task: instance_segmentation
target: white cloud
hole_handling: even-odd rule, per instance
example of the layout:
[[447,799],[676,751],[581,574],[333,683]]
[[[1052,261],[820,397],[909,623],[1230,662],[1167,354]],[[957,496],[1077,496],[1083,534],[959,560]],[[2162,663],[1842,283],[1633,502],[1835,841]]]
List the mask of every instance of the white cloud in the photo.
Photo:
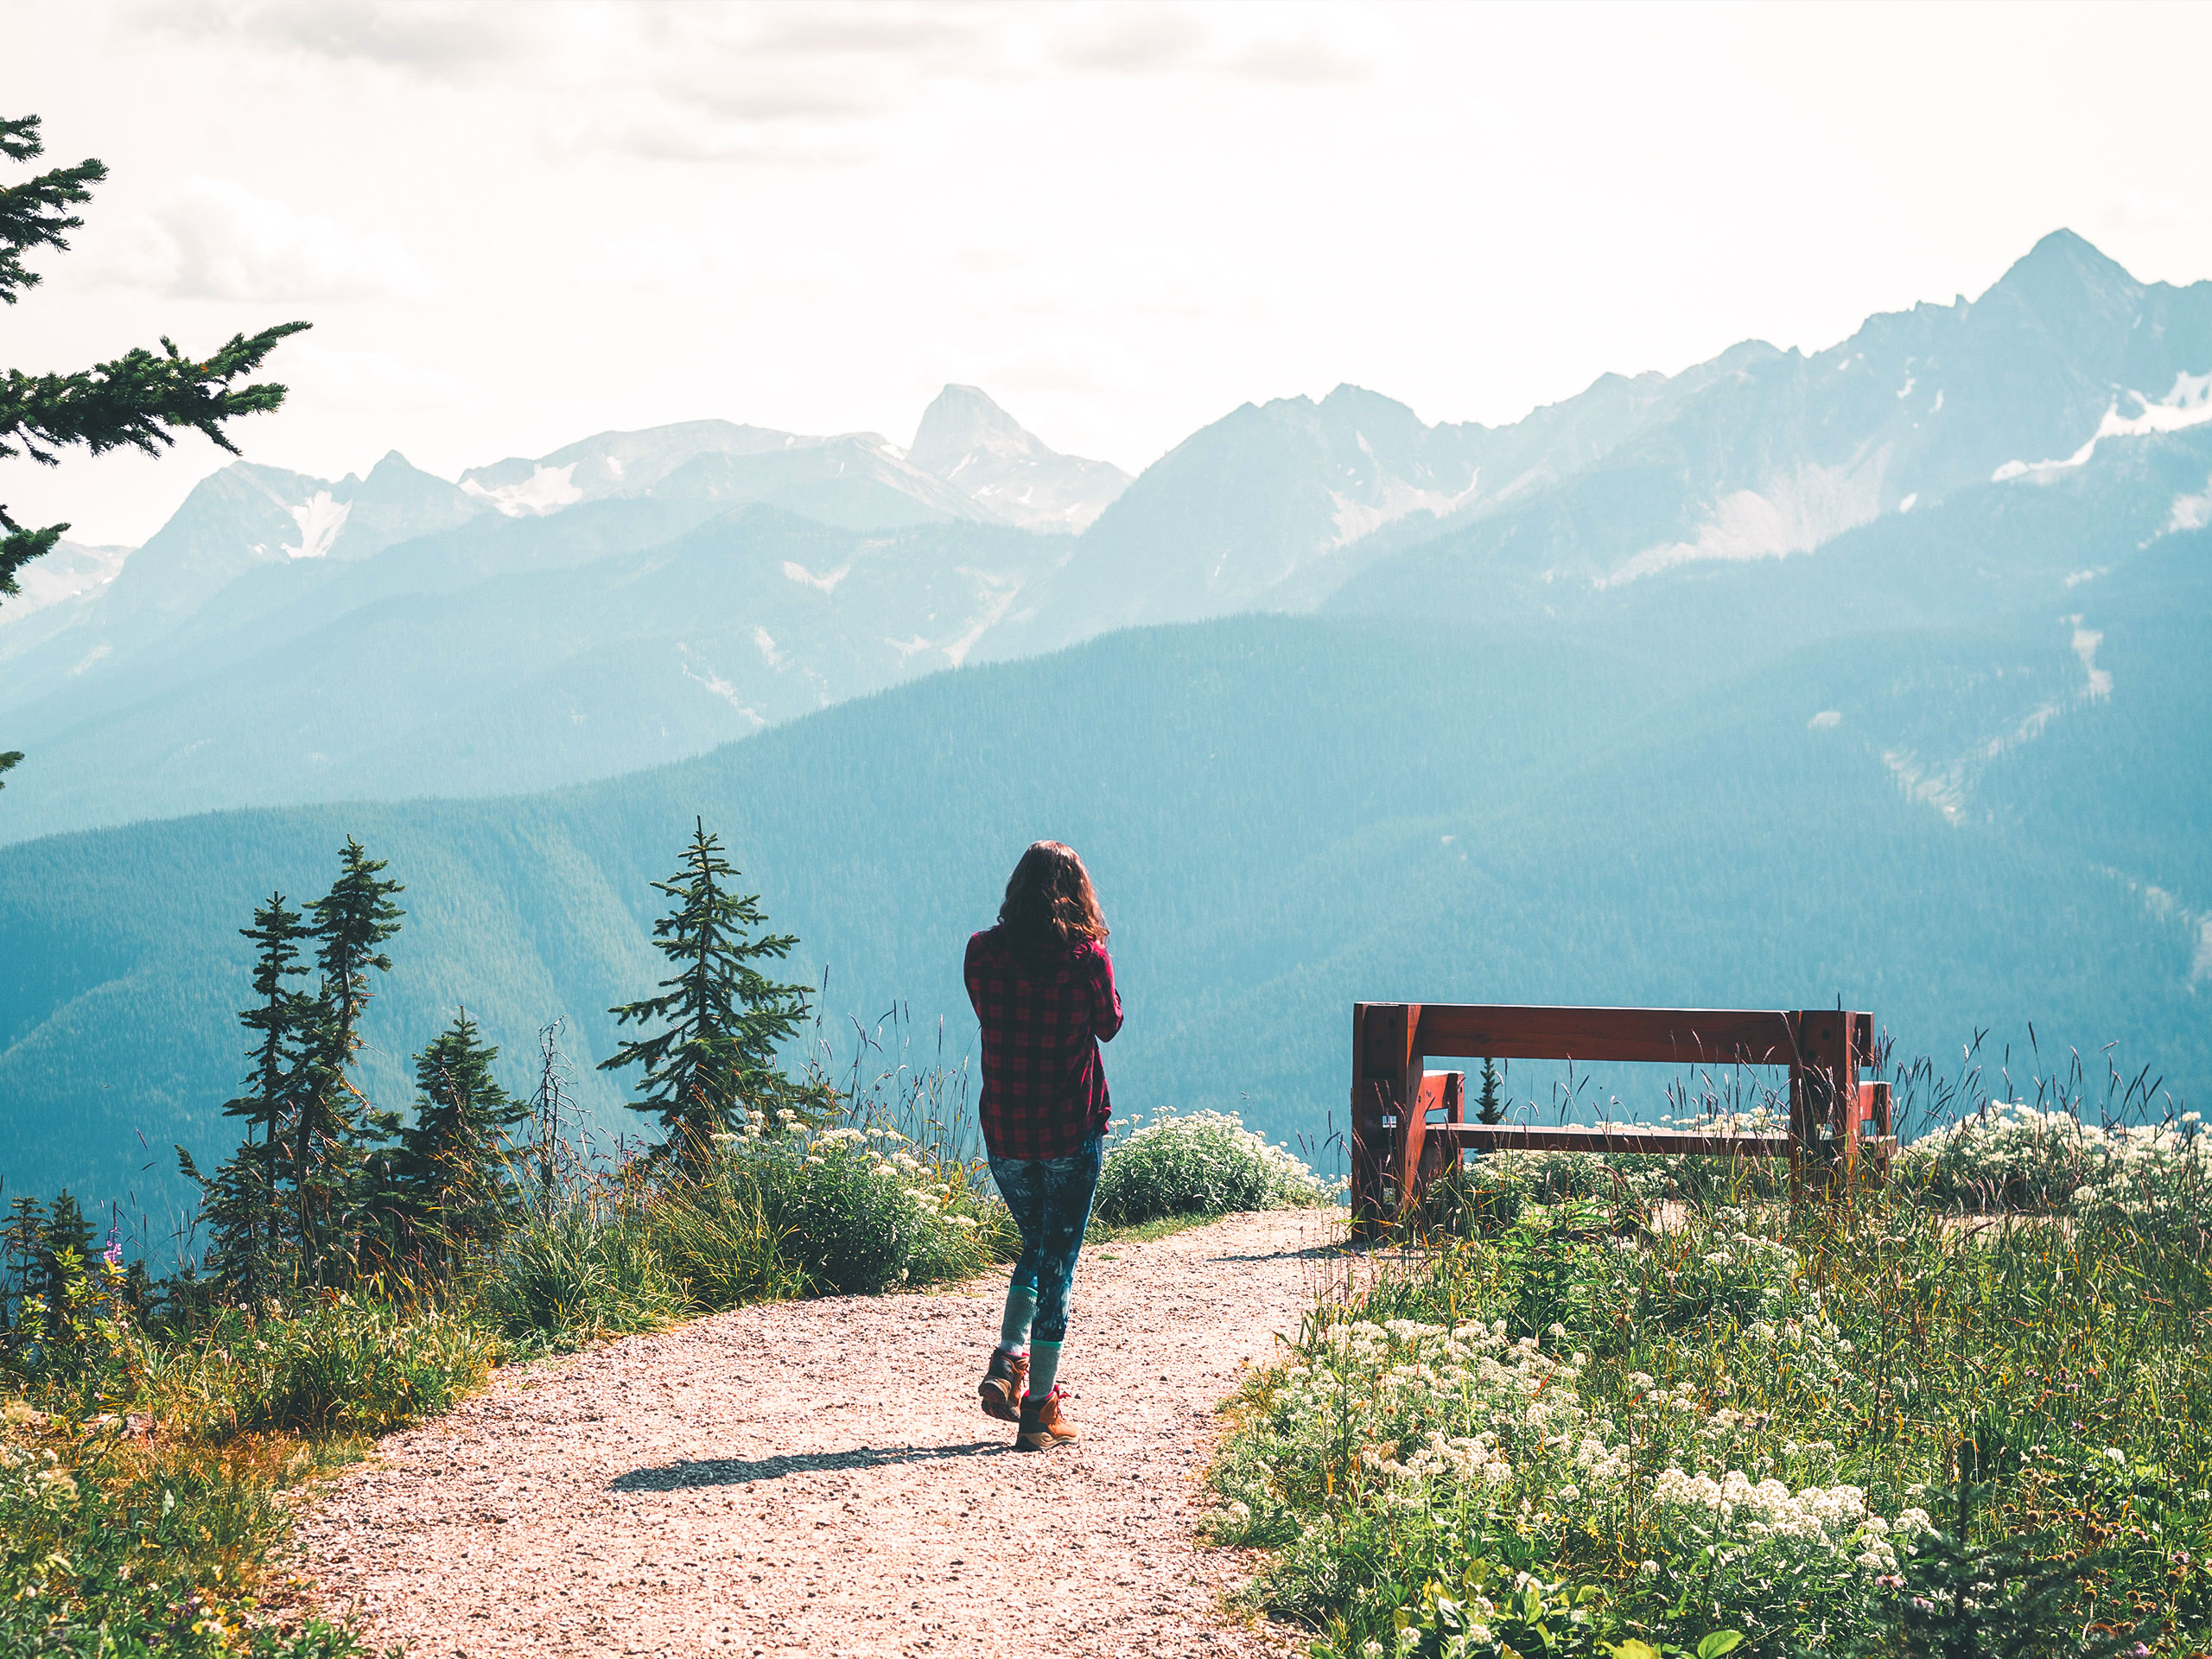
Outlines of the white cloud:
[[1052,56],[1063,66],[1077,69],[1139,74],[1187,67],[1205,52],[1209,44],[1209,32],[1198,16],[1185,9],[1154,5],[1129,5],[1083,16],[1060,31],[1051,47]]
[[1343,31],[1314,27],[1292,33],[1264,35],[1248,43],[1234,61],[1236,71],[1259,79],[1294,83],[1360,80],[1376,73],[1376,57],[1363,44],[1347,38]]
[[99,274],[111,284],[150,286],[175,297],[266,302],[344,299],[424,299],[433,295],[432,283],[413,257],[390,235],[295,209],[234,181],[194,175],[180,185],[154,213],[141,217],[108,252]]
[[1046,50],[1052,59],[1066,68],[1133,75],[1190,71],[1223,73],[1293,84],[1362,79],[1375,73],[1376,55],[1361,36],[1373,32],[1370,14],[1318,10],[1117,5],[1103,8],[1077,8],[1054,14]]
[[155,27],[200,39],[224,33],[258,44],[338,61],[363,61],[431,74],[450,75],[512,56],[539,33],[531,22],[536,7],[486,5],[445,0],[321,0],[311,5],[215,0],[211,4],[165,3],[140,8],[140,16]]

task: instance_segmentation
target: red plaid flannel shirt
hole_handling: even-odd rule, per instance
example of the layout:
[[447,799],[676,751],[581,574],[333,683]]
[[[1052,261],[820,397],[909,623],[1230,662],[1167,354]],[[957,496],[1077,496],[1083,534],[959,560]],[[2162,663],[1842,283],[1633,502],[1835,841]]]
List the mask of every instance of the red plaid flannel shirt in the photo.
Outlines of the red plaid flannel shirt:
[[1086,1139],[1106,1132],[1111,1103],[1097,1041],[1114,1038],[1123,1019],[1109,957],[1103,945],[1091,941],[1040,967],[1018,963],[1000,927],[971,935],[965,957],[964,979],[982,1029],[982,1055],[979,1115],[987,1147],[996,1156],[1030,1160],[1071,1154]]

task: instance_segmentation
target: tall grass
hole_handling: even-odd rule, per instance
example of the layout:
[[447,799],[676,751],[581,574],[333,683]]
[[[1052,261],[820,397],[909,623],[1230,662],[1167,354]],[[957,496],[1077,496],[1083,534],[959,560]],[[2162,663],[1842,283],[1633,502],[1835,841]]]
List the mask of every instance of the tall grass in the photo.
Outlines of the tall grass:
[[693,1311],[694,1302],[639,1213],[594,1192],[566,1192],[536,1203],[504,1242],[482,1281],[480,1309],[503,1337],[524,1352],[567,1351],[613,1336],[662,1328]]

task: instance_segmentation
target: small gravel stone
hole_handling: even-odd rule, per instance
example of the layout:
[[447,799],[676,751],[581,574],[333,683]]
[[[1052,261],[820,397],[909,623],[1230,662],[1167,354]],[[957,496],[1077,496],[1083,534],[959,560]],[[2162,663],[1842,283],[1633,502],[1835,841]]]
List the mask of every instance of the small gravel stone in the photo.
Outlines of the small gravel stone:
[[335,1480],[297,1528],[298,1564],[327,1612],[356,1614],[372,1648],[403,1642],[418,1659],[534,1654],[901,1656],[906,1655],[1226,1656],[1288,1653],[1310,1637],[1234,1619],[1223,1603],[1249,1570],[1243,1556],[1196,1544],[1216,1403],[1296,1325],[1335,1255],[1331,1211],[1238,1216],[1150,1243],[1092,1246],[1080,1268],[1064,1381],[1082,1442],[1051,1454],[1014,1453],[1012,1426],[983,1416],[974,1389],[995,1337],[1005,1274],[944,1292],[753,1306],[497,1376],[490,1390],[441,1419],[385,1439],[373,1459]]

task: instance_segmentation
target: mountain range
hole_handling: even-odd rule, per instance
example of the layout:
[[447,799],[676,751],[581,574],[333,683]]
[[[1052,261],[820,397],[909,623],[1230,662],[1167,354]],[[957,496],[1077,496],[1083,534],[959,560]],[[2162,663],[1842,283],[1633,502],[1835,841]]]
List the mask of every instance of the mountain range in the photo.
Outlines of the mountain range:
[[440,480],[389,454],[364,477],[328,482],[239,462],[206,481],[160,533],[99,581],[92,555],[72,552],[43,602],[0,609],[0,714],[32,768],[0,800],[0,839],[240,804],[417,793],[487,794],[585,779],[690,754],[844,697],[966,661],[1035,653],[1120,627],[1258,610],[1543,613],[1654,604],[1650,576],[1804,555],[1850,530],[1995,482],[2033,489],[2107,448],[2212,421],[2203,342],[2212,335],[2212,283],[2145,286],[2074,235],[2050,236],[1980,298],[1875,317],[1840,346],[1809,356],[1749,341],[1676,376],[1613,377],[1510,426],[1426,425],[1402,404],[1357,388],[1243,407],[1187,439],[1132,481],[1108,464],[1055,454],[974,387],[947,386],[903,453],[871,433],[818,439],[715,421],[598,435],[534,460],[511,459]]
[[[965,1052],[957,941],[988,917],[1014,852],[1039,833],[1075,840],[1101,874],[1134,1014],[1110,1067],[1129,1103],[1237,1105],[1276,1133],[1314,1133],[1340,1092],[1342,1005],[1355,997],[1873,1007],[1907,1052],[1955,1056],[1975,1035],[2149,1073],[2184,1095],[2212,1077],[2212,284],[2141,284],[2076,236],[2055,232],[1977,298],[1872,317],[1847,341],[1810,355],[1748,341],[1678,375],[1611,376],[1510,426],[1436,425],[1357,387],[1236,409],[1135,478],[1047,449],[975,388],[947,387],[904,453],[868,434],[817,440],[715,422],[612,435],[439,480],[390,455],[363,478],[322,481],[241,463],[208,480],[144,548],[75,551],[40,604],[0,608],[0,732],[29,753],[0,805],[0,1120],[18,1133],[0,1179],[114,1196],[135,1181],[136,1134],[219,1153],[245,972],[237,928],[272,887],[311,897],[346,833],[392,860],[412,913],[377,1015],[371,1092],[404,1099],[405,1057],[461,1001],[514,1057],[557,1014],[587,1060],[607,1051],[607,1007],[650,982],[652,888],[696,815],[721,831],[840,1016],[901,1005]],[[586,1103],[612,1122],[614,1085],[579,1068]]]

